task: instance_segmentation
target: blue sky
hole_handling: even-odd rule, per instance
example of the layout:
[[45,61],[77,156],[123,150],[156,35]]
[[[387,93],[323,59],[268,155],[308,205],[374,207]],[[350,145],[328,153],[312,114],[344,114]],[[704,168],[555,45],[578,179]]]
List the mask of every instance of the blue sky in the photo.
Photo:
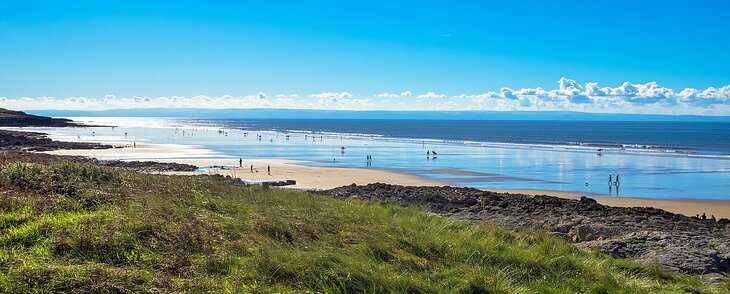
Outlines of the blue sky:
[[[418,108],[417,96],[433,92],[433,98],[496,93],[509,100],[502,88],[517,91],[524,89],[562,90],[557,82],[564,77],[577,81],[580,91],[565,99],[574,104],[585,104],[598,96],[586,95],[589,82],[616,89],[626,82],[640,86],[653,82],[674,92],[665,104],[630,108],[615,103],[595,111],[689,113],[729,115],[726,88],[730,83],[730,1],[218,1],[212,4],[194,1],[0,1],[0,97],[6,97],[0,103],[23,108],[53,107],[47,98],[64,99],[71,97],[118,99],[192,97],[244,97],[271,98],[281,95],[293,98],[335,93],[335,102],[370,99],[375,105],[339,105],[346,108],[400,108],[388,99],[377,99],[378,94],[414,93],[404,108]],[[673,108],[682,99],[696,99],[691,93],[678,97],[685,87],[704,91],[712,87],[720,90],[695,97],[716,99],[693,102],[693,110]],[[585,105],[552,105],[554,109],[595,110]],[[529,103],[523,100],[502,108],[520,109]],[[32,105],[19,101],[22,96],[41,100]],[[111,104],[75,108],[110,108]],[[633,97],[624,97],[624,102],[635,103]]]

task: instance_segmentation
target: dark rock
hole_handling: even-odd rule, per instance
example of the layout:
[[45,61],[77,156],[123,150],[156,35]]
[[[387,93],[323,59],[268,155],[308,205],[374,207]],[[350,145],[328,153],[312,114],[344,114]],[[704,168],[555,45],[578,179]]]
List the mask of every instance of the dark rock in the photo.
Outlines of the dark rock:
[[571,238],[572,242],[578,243],[579,242],[591,241],[595,239],[595,237],[593,229],[588,225],[581,225],[573,228],[577,228],[572,232]]
[[378,183],[362,186],[353,185],[315,192],[337,198],[349,198],[396,203],[401,205],[424,207],[435,213],[457,219],[479,222],[488,222],[512,229],[544,229],[564,238],[575,238],[579,247],[589,249],[595,247],[617,258],[633,258],[639,262],[658,263],[667,269],[690,274],[725,273],[730,272],[730,236],[729,220],[710,221],[676,214],[653,208],[629,208],[604,206],[589,198],[583,197],[579,200],[564,199],[556,197],[498,193],[469,188],[441,187],[408,187]]
[[0,130],[0,149],[11,150],[36,151],[47,151],[63,149],[107,149],[113,146],[103,144],[82,142],[75,142],[55,141],[48,138],[45,134],[30,132],[21,132]]
[[42,163],[46,164],[61,160],[84,163],[90,163],[109,167],[117,169],[150,173],[178,171],[194,171],[198,168],[193,165],[185,164],[160,162],[142,161],[97,160],[92,158],[77,156],[65,156],[53,155],[42,153],[21,151],[4,149],[0,148],[0,165],[18,161],[27,162]]
[[549,227],[548,230],[553,232],[557,232],[567,234],[570,230],[575,224],[576,223],[567,222],[569,223],[562,223],[555,226]]
[[187,171],[193,171],[197,170],[197,166],[187,164],[183,164],[171,162],[138,161],[130,161],[109,160],[105,161],[96,161],[95,163],[111,167],[128,170],[148,173],[155,172]]

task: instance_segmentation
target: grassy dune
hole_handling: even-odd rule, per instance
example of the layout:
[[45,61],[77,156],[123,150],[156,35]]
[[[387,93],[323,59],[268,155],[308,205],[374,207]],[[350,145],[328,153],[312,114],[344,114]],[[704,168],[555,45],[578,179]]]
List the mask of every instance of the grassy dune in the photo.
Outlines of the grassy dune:
[[150,175],[117,171],[95,165],[58,162],[52,164],[12,163],[1,168],[0,230],[0,292],[124,292],[128,291],[247,292],[392,292],[435,293],[452,292],[487,293],[583,292],[596,293],[659,293],[664,292],[727,293],[730,286],[708,286],[694,278],[666,273],[655,267],[639,266],[629,261],[612,259],[597,253],[583,252],[562,240],[541,232],[517,233],[491,226],[456,222],[415,209],[382,204],[337,200],[301,192],[243,186],[221,177],[191,177]]

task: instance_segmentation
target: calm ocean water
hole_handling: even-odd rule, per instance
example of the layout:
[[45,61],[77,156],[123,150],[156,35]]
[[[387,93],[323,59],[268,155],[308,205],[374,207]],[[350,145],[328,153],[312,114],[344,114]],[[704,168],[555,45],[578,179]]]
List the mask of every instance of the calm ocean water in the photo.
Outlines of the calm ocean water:
[[[572,191],[608,197],[620,196],[660,198],[730,199],[730,124],[726,123],[509,121],[429,121],[397,120],[313,120],[265,119],[243,120],[202,119],[99,118],[78,120],[112,124],[117,128],[60,128],[39,130],[74,139],[80,136],[83,140],[140,142],[189,145],[216,151],[227,156],[247,158],[279,158],[305,160],[310,165],[390,169],[448,181],[454,184],[480,188],[515,189],[519,188]],[[608,175],[621,177],[620,187],[608,186]],[[366,155],[372,155],[372,166],[367,166]],[[427,151],[437,151],[437,156],[427,155]],[[596,151],[599,147],[606,150],[599,155]]]

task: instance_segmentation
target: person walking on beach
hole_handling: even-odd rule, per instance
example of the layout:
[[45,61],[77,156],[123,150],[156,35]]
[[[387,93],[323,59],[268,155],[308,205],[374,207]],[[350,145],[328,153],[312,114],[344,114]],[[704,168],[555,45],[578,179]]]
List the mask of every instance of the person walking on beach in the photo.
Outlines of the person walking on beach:
[[253,164],[251,164],[250,167],[250,172],[253,173],[254,171]]
[[239,167],[242,167],[242,158],[239,158]]
[[270,177],[271,175],[271,168],[269,164],[267,167],[267,172]]

